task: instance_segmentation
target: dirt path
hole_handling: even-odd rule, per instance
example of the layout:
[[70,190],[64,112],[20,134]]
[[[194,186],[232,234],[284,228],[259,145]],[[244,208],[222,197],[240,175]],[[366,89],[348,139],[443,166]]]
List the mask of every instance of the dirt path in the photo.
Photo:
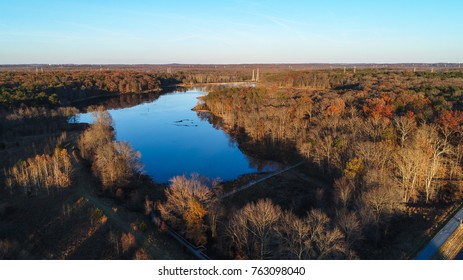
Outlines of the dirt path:
[[295,168],[303,164],[304,162],[302,161],[298,163],[275,172],[261,178],[257,180],[249,182],[249,183],[223,195],[221,198],[222,199],[226,198],[251,187],[268,179],[278,175]]
[[[75,170],[76,186],[76,195],[80,196],[86,199],[97,208],[99,208],[112,224],[117,227],[120,231],[129,232],[134,236],[138,244],[144,247],[147,251],[151,259],[175,259],[179,257],[174,254],[182,249],[175,250],[176,252],[171,252],[169,248],[160,248],[159,244],[155,244],[153,240],[149,239],[145,234],[133,230],[130,225],[130,221],[126,221],[121,217],[128,215],[128,211],[119,205],[116,204],[112,199],[99,197],[95,193],[95,184],[90,174],[82,168],[80,164],[75,165],[79,167]],[[187,254],[182,258],[188,259]],[[117,208],[117,211],[112,210]]]

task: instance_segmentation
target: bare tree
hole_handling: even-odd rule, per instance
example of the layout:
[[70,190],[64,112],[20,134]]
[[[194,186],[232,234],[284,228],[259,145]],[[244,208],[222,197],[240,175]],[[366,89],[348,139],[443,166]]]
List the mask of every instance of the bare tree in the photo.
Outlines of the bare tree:
[[293,259],[297,259],[301,260],[310,258],[310,248],[308,243],[309,235],[310,225],[307,220],[303,220],[299,218],[289,211],[286,211],[283,215],[278,233],[281,243],[280,250],[285,258]]
[[310,248],[311,258],[318,259],[329,259],[340,258],[344,256],[347,248],[344,241],[344,237],[340,230],[336,227],[333,227],[329,218],[325,213],[317,209],[313,209],[308,214],[306,218],[309,225],[309,237],[305,244]]
[[329,259],[334,258],[338,254],[344,255],[346,250],[344,241],[344,237],[342,233],[337,227],[333,229],[328,231],[318,239],[316,243],[318,248],[318,259]]
[[432,126],[424,126],[419,130],[419,134],[417,139],[417,143],[421,149],[424,155],[426,155],[424,163],[425,163],[425,167],[422,169],[424,173],[424,180],[425,202],[428,203],[430,199],[431,199],[435,192],[434,180],[439,176],[439,172],[442,167],[443,163],[443,156],[449,153],[449,148],[447,142],[443,139],[439,138],[436,128]]
[[127,142],[110,142],[108,144],[98,148],[95,153],[94,157],[93,168],[94,172],[101,180],[104,188],[112,190],[114,187],[126,185],[134,175],[141,171],[142,167],[141,163],[139,161],[140,153],[132,148]]
[[337,201],[343,208],[347,207],[351,198],[353,194],[354,186],[351,181],[347,180],[345,177],[341,177],[343,178],[336,179],[334,183],[334,187]]
[[385,141],[376,143],[369,141],[360,142],[355,145],[355,154],[363,160],[364,165],[368,167],[372,167],[376,168],[380,170],[384,170],[390,167],[390,162],[392,161],[392,157],[394,153],[395,147]]
[[388,174],[381,170],[374,169],[370,169],[365,177],[367,177],[365,184],[365,189],[362,193],[362,199],[364,207],[369,208],[374,215],[377,222],[379,222],[383,214],[391,213],[395,210],[397,205],[400,200],[400,195],[397,190],[394,186],[391,176],[388,176]]
[[223,206],[221,202],[220,197],[222,197],[223,192],[221,186],[219,185],[219,181],[214,181],[212,185],[212,191],[214,195],[212,196],[211,197],[207,206],[207,213],[208,213],[207,217],[210,227],[212,239],[217,237],[217,226],[219,222],[222,218],[225,213]]
[[113,123],[111,116],[108,112],[104,111],[98,111],[93,114],[95,119],[93,124],[81,134],[79,141],[79,148],[82,157],[88,159],[92,159],[97,150],[105,146],[109,143],[111,143],[114,138],[114,132],[112,127]]
[[227,226],[226,231],[227,236],[230,238],[231,242],[230,245],[236,250],[234,257],[241,259],[244,258],[250,258],[253,254],[253,247],[249,245],[251,237],[246,226],[247,222],[247,217],[246,217],[235,212],[231,217]]
[[355,213],[344,210],[336,211],[336,223],[338,227],[344,235],[346,241],[348,245],[352,245],[358,240],[362,238],[362,227],[359,219]]
[[237,248],[245,257],[253,259],[265,259],[270,257],[271,253],[269,246],[273,236],[276,234],[275,228],[281,216],[282,211],[280,207],[275,205],[268,199],[264,199],[256,202],[247,204],[241,209],[237,211],[232,215],[228,228],[228,234],[234,242]]
[[24,193],[33,193],[37,194],[40,191],[45,189],[49,194],[51,189],[61,189],[70,186],[73,173],[73,166],[71,162],[70,156],[66,150],[57,148],[52,155],[37,155],[34,157],[20,162],[11,168],[5,171],[7,185],[13,192],[13,186],[17,185],[23,188]]
[[420,151],[415,148],[404,148],[397,153],[394,157],[394,161],[397,175],[396,179],[402,191],[402,202],[408,203],[412,199],[416,199],[417,195],[416,188],[421,178],[422,160],[420,156]]
[[393,123],[397,133],[399,140],[400,146],[403,148],[407,139],[409,139],[410,136],[416,128],[416,122],[414,116],[414,115],[409,114],[406,116],[395,117],[393,120]]

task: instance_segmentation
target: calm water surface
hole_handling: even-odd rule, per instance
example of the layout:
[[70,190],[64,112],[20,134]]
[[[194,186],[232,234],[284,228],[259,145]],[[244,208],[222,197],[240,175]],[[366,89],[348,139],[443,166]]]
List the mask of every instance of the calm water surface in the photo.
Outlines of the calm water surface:
[[[231,180],[243,174],[259,171],[271,171],[277,168],[277,163],[261,161],[248,157],[237,147],[237,143],[232,140],[227,133],[220,129],[215,129],[207,120],[201,120],[195,112],[190,110],[198,103],[197,97],[206,94],[200,89],[193,89],[185,92],[175,92],[162,95],[156,100],[148,103],[140,104],[130,108],[118,109],[108,111],[114,119],[117,140],[129,142],[134,148],[141,152],[145,172],[158,182],[166,182],[175,175],[189,174],[195,172],[211,178],[220,178],[224,180]],[[78,116],[80,122],[92,122],[92,114],[82,114]]]

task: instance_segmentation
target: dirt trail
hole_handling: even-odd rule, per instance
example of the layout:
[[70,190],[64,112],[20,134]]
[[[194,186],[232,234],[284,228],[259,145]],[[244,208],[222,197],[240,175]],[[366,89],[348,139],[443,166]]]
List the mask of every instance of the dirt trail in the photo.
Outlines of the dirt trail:
[[278,175],[288,171],[297,167],[303,164],[305,162],[303,161],[275,172],[265,176],[257,180],[249,182],[249,183],[236,189],[225,194],[220,199],[224,199],[237,193],[250,188],[251,187],[264,181]]
[[[117,204],[112,199],[99,197],[95,193],[95,184],[91,175],[78,164],[75,171],[76,189],[76,195],[80,196],[86,199],[97,208],[99,208],[112,224],[117,227],[120,231],[129,232],[134,236],[138,244],[145,248],[151,259],[173,259],[178,258],[176,252],[172,252],[167,248],[163,248],[156,244],[144,234],[136,231],[130,226],[130,221],[123,220],[122,216],[127,216],[129,211]],[[185,254],[184,258],[189,258]],[[117,211],[112,210],[117,208]]]

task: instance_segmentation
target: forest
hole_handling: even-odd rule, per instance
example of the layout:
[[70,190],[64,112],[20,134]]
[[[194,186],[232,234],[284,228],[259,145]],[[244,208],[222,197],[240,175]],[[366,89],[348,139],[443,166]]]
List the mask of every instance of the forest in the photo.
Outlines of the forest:
[[[460,206],[463,196],[463,71],[443,69],[433,72],[404,68],[384,69],[360,67],[356,70],[293,67],[260,65],[204,66],[169,65],[164,67],[132,67],[60,69],[0,71],[0,128],[1,180],[0,219],[4,225],[0,231],[0,258],[26,259],[37,258],[109,258],[114,259],[191,258],[169,234],[172,229],[196,246],[203,246],[211,258],[228,259],[410,259],[450,212]],[[260,67],[260,79],[253,86],[211,87],[194,109],[200,117],[228,134],[246,154],[258,158],[275,160],[285,165],[301,163],[291,174],[272,179],[267,183],[231,196],[226,195],[251,178],[258,178],[263,174],[249,174],[228,182],[206,178],[198,174],[174,176],[168,185],[155,182],[142,172],[141,155],[129,143],[116,140],[113,120],[107,110],[155,100],[165,87],[177,85],[197,85],[251,81],[252,70]],[[93,112],[95,120],[92,124],[81,124],[71,121],[80,111]],[[39,216],[34,223],[21,225],[16,236],[13,231],[18,219],[27,219]],[[62,235],[64,241],[47,248],[47,240],[55,240]],[[107,95],[118,96],[98,103],[93,98]],[[89,253],[94,244],[100,251]],[[51,203],[55,205],[48,210],[42,207]]]
[[35,70],[31,69],[24,70],[20,68],[16,71],[0,71],[0,109],[9,109],[24,106],[42,106],[53,107],[65,105],[70,105],[75,102],[93,98],[109,96],[119,94],[156,92],[166,88],[181,84],[189,85],[213,83],[240,82],[250,79],[250,70],[240,69],[232,69],[200,68],[184,69],[172,70],[172,67],[167,67],[160,70],[156,68],[142,68],[128,69],[124,67],[104,68],[84,68],[78,67],[61,69],[36,67]]
[[[213,120],[243,142],[242,147],[252,152],[259,146],[260,156],[290,160],[303,159],[312,165],[305,173],[321,178],[332,186],[322,191],[321,201],[304,201],[296,205],[290,196],[278,205],[270,205],[272,201],[264,200],[248,204],[238,211],[252,211],[259,217],[258,207],[294,208],[299,215],[288,219],[294,222],[292,227],[282,226],[286,230],[290,228],[297,231],[285,234],[302,238],[299,227],[312,220],[325,221],[324,233],[332,231],[338,247],[328,255],[320,250],[312,256],[309,252],[314,249],[312,237],[305,236],[298,244],[311,244],[306,247],[299,245],[298,250],[310,258],[367,257],[363,250],[371,246],[373,250],[385,244],[397,224],[418,217],[427,211],[460,202],[463,197],[462,176],[462,140],[463,124],[462,99],[463,81],[461,72],[427,74],[408,71],[366,71],[354,74],[350,73],[321,71],[280,73],[266,76],[262,86],[244,88],[230,88],[214,91],[207,95],[197,109],[208,110],[220,119]],[[255,258],[255,248],[249,248],[239,242],[233,231],[232,240],[238,243],[235,254]],[[232,214],[229,226],[234,230],[237,223],[241,223],[246,229],[252,221],[241,221],[246,214],[239,212],[238,217]],[[250,229],[245,233],[252,243],[267,247],[265,238],[255,235],[255,230]],[[283,234],[277,230],[271,233],[275,226],[271,222],[265,233],[275,235],[266,239],[273,240]],[[284,211],[280,209],[274,215],[275,223],[280,222]],[[281,258],[287,255],[270,254],[271,258]],[[303,225],[309,229],[313,225]],[[282,248],[292,248],[289,244]]]
[[59,71],[55,70],[49,71],[45,71],[36,69],[38,71],[18,72],[14,72],[0,71],[0,107],[7,108],[15,108],[21,105],[30,106],[47,106],[68,105],[75,101],[103,95],[151,92],[160,90],[162,86],[175,84],[176,80],[171,77],[149,73],[128,71]]

